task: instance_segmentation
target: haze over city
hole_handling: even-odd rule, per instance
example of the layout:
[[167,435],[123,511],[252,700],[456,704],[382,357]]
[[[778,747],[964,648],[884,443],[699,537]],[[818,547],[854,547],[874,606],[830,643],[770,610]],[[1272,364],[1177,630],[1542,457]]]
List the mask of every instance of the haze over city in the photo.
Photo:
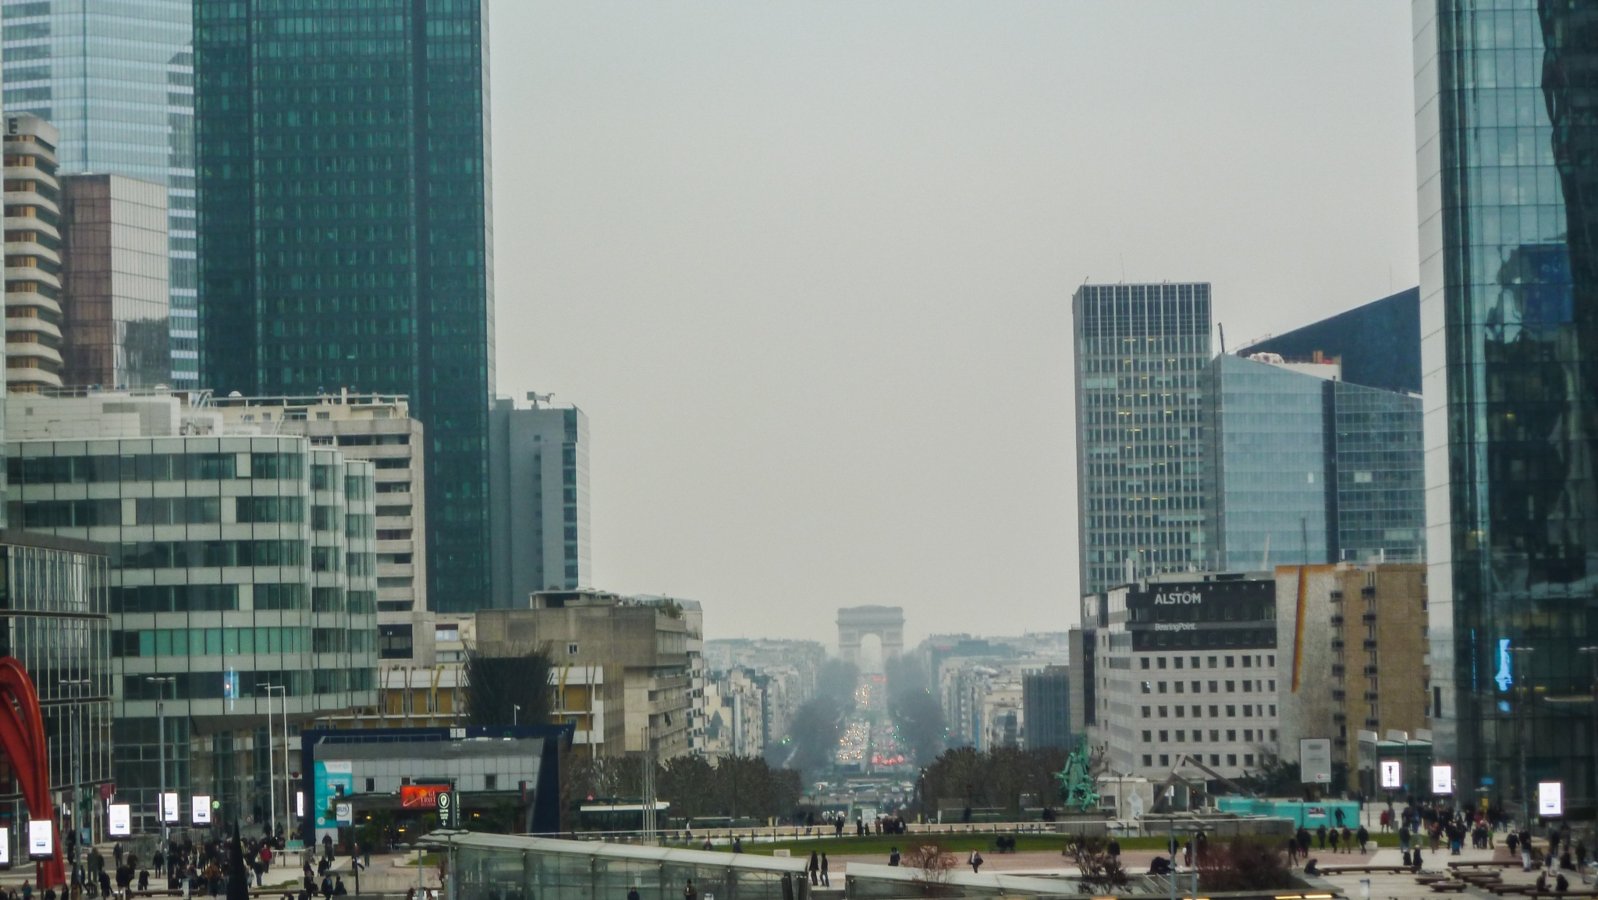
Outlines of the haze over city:
[[833,640],[832,609],[865,602],[905,606],[909,641],[937,631],[1061,630],[1075,620],[1076,552],[1069,295],[1084,280],[1210,280],[1228,346],[1341,311],[1416,284],[1414,109],[1408,3],[1343,2],[674,5],[496,4],[492,50],[498,381],[501,395],[551,391],[591,416],[595,584],[610,590],[672,594],[704,602],[706,636],[766,635]]

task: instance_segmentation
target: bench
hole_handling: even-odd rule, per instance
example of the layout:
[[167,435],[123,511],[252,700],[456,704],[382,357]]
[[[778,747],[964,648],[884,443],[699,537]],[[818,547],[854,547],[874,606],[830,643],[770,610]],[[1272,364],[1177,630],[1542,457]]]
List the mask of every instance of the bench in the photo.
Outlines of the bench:
[[1462,891],[1469,886],[1464,882],[1451,880],[1441,880],[1427,885],[1431,891],[1441,893],[1450,893]]
[[1324,866],[1319,868],[1321,872],[1327,874],[1356,873],[1401,873],[1409,871],[1411,867],[1398,864],[1371,864],[1369,865]]
[[1468,861],[1453,861],[1446,863],[1449,869],[1465,869],[1502,868],[1517,867],[1521,865],[1520,859],[1512,860]]

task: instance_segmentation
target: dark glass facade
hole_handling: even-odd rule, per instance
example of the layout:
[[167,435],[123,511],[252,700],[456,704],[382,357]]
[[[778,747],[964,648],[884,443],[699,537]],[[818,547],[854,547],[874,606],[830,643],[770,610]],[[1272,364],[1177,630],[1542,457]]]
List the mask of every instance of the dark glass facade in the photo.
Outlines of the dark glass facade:
[[1236,352],[1241,356],[1272,351],[1287,359],[1308,360],[1318,356],[1338,359],[1342,367],[1342,379],[1350,383],[1400,392],[1420,393],[1421,387],[1419,288],[1412,288],[1282,334],[1259,340]]
[[425,464],[429,601],[434,610],[461,611],[489,605],[488,419],[493,380],[493,316],[489,181],[486,16],[482,0],[243,0],[194,4],[199,206],[202,374],[206,384],[221,394],[313,394],[345,388],[408,395],[427,436]]
[[1204,283],[1081,285],[1072,299],[1075,363],[1079,562],[1080,590],[1084,596],[1152,574],[1202,570],[1208,558],[1205,542],[1205,489],[1202,378],[1210,357],[1210,284]]
[[1575,0],[1416,0],[1414,7],[1421,262],[1421,311],[1427,454],[1429,591],[1434,735],[1438,763],[1454,763],[1459,794],[1516,807],[1539,780],[1562,780],[1569,808],[1594,804],[1594,684],[1598,663],[1580,649],[1598,645],[1598,308],[1598,232],[1589,223],[1598,206],[1598,7]]

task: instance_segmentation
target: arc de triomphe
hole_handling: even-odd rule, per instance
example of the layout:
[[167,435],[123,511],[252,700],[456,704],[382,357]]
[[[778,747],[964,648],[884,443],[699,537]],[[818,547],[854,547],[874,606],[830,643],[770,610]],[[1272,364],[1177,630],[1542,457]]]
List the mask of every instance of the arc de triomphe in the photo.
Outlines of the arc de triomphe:
[[861,664],[860,651],[862,637],[868,634],[874,634],[880,639],[883,661],[898,656],[903,652],[903,633],[904,619],[902,607],[869,605],[839,609],[837,618],[839,654],[842,659],[857,666]]

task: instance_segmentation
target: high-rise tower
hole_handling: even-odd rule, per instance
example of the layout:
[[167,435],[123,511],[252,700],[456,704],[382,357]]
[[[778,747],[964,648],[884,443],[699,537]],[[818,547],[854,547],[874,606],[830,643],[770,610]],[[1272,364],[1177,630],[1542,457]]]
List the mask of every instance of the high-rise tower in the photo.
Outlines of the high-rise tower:
[[199,192],[202,377],[217,393],[292,395],[354,390],[408,395],[427,436],[428,595],[435,610],[458,611],[489,605],[488,418],[494,380],[486,3],[478,0],[246,0],[195,5],[196,154]]
[[1072,299],[1075,352],[1077,478],[1080,591],[1087,595],[1147,575],[1200,570],[1206,566],[1204,448],[1202,378],[1210,357],[1210,284],[1204,283],[1081,285]]
[[1515,809],[1545,780],[1562,780],[1569,805],[1590,808],[1598,799],[1593,705],[1598,644],[1598,217],[1598,7],[1574,0],[1419,0],[1414,6],[1421,269],[1421,321],[1425,420],[1433,730],[1436,762],[1455,765],[1457,800],[1480,798]]
[[184,390],[198,386],[195,232],[191,0],[1,0],[4,82],[3,107],[9,113],[33,113],[50,122],[61,134],[57,151],[60,172],[122,175],[161,185],[167,190],[171,383]]

